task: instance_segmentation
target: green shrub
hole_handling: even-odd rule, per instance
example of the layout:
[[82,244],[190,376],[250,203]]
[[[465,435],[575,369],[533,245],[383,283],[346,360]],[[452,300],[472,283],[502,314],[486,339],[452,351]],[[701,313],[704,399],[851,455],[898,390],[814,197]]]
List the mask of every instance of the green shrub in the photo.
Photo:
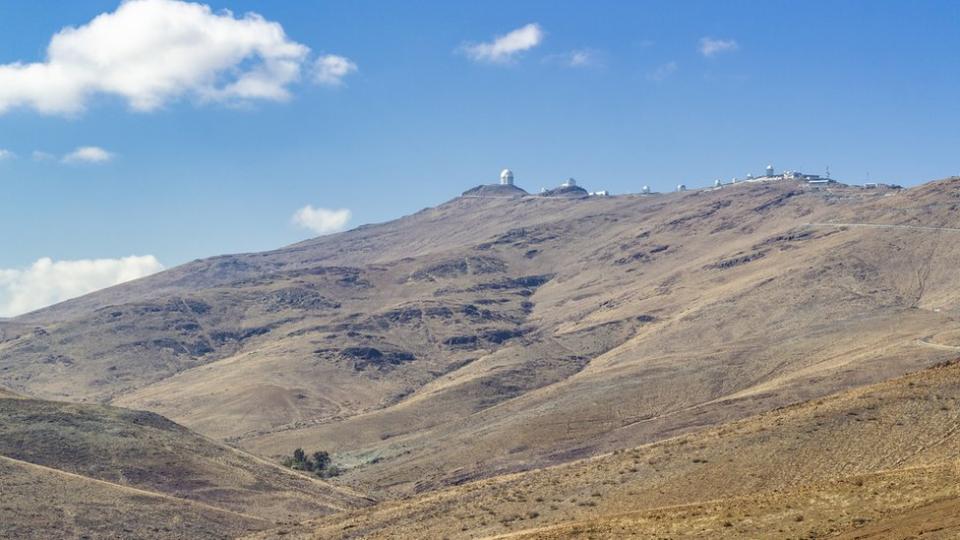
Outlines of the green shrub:
[[332,459],[330,455],[327,451],[316,451],[309,457],[302,448],[296,448],[291,457],[284,457],[280,462],[285,466],[295,470],[313,472],[322,477],[335,476],[341,472],[337,467],[331,465]]

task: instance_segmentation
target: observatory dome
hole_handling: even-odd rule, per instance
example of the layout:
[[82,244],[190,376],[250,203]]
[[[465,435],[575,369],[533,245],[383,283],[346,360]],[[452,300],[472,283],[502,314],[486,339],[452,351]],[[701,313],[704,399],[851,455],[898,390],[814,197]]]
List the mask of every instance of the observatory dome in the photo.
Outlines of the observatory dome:
[[500,185],[514,185],[514,175],[510,169],[503,169],[500,175]]

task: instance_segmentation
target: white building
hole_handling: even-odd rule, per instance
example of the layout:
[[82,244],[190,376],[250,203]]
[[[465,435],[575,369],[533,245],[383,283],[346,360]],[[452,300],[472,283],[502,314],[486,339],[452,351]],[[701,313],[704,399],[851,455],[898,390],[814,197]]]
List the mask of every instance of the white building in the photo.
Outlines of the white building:
[[514,185],[514,175],[510,169],[503,169],[500,175],[500,185]]

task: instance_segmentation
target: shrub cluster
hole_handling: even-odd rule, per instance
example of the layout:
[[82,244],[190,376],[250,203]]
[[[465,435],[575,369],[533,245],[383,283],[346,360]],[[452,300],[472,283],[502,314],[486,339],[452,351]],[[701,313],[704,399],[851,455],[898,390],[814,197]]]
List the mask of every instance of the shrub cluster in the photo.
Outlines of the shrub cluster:
[[328,477],[337,476],[340,472],[339,468],[332,464],[330,454],[326,451],[317,451],[308,456],[302,448],[297,448],[291,456],[283,459],[283,465],[293,469],[315,473],[319,477]]

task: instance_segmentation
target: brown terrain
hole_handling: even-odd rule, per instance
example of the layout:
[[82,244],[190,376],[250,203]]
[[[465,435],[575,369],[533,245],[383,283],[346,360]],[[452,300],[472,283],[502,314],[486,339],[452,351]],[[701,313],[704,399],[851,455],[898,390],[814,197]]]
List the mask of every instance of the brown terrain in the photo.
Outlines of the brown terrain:
[[[885,527],[924,526],[923,514],[956,508],[949,485],[957,475],[955,368],[925,369],[960,356],[960,179],[952,178],[905,190],[809,185],[787,180],[662,195],[602,197],[465,196],[395,221],[312,240],[275,251],[205,259],[0,323],[0,384],[45,406],[140,416],[113,407],[151,411],[250,454],[235,453],[269,468],[295,448],[328,450],[343,473],[326,485],[293,472],[323,495],[305,494],[285,485],[264,485],[264,493],[289,493],[290,500],[252,512],[258,492],[211,499],[179,486],[146,484],[129,486],[282,524],[278,531],[310,536],[619,536],[809,536],[857,531],[883,538]],[[117,457],[95,475],[80,465],[24,459],[4,448],[1,455],[116,485],[130,457]],[[223,490],[237,489],[212,464],[198,463],[195,472]],[[934,403],[925,403],[917,388],[943,386]],[[899,424],[885,420],[916,410],[930,414]],[[852,406],[880,393],[874,412]],[[32,423],[25,414],[3,429],[26,429]],[[335,511],[336,515],[298,527],[293,522]],[[79,433],[69,432],[70,441],[88,444]],[[196,522],[216,523],[212,514]]]
[[960,408],[960,363],[951,363],[879,384],[780,409],[718,427],[559,466],[475,482],[343,514],[295,527],[258,534],[255,538],[390,538],[402,533],[417,538],[469,537],[550,538],[602,537],[673,538],[677,537],[810,538],[819,537],[882,538],[938,533],[943,539],[960,536]]
[[0,390],[0,523],[0,538],[50,538],[92,536],[195,538],[221,538],[294,520],[370,505],[369,499],[204,438],[156,414],[99,405],[62,403],[22,398]]

